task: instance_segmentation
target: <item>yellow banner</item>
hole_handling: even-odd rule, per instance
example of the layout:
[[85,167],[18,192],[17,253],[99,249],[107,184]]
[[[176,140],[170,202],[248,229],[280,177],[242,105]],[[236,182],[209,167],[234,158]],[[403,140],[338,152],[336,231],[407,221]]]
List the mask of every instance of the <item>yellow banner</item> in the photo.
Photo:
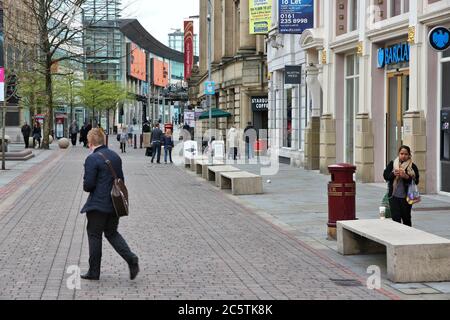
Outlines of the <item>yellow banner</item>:
[[250,34],[268,34],[271,24],[272,8],[272,0],[249,0],[249,5],[250,31],[249,29]]

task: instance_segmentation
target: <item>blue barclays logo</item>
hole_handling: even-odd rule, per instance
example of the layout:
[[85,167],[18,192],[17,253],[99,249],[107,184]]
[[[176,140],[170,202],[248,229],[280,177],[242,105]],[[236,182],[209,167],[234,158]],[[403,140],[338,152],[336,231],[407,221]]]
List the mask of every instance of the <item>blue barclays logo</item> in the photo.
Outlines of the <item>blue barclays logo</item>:
[[450,30],[444,27],[435,27],[430,31],[429,36],[429,42],[431,47],[437,51],[444,51],[450,48]]
[[409,43],[402,43],[386,48],[380,48],[378,51],[378,68],[382,68],[386,66],[410,61],[410,47]]

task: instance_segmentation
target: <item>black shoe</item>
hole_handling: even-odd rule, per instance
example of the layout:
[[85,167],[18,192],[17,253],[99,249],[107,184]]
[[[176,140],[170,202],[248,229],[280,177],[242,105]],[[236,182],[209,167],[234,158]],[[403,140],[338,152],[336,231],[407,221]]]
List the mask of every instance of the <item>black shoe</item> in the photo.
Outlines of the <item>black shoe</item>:
[[89,280],[97,281],[101,278],[98,276],[93,276],[88,273],[84,274],[83,273],[80,277],[82,278],[80,279]]
[[138,262],[138,258],[137,257],[133,263],[129,265],[130,275],[130,279],[133,280],[135,279],[140,271]]

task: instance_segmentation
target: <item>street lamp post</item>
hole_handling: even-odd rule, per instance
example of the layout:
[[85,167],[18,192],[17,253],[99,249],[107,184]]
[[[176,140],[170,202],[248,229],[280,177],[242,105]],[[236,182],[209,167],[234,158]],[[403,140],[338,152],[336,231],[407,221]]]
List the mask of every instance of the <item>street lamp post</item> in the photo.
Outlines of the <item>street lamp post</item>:
[[[208,0],[208,14],[207,18],[208,22],[208,82],[211,83],[211,61],[212,57],[211,46],[211,35],[212,37],[211,30],[212,9],[212,5],[211,0]],[[212,107],[211,96],[209,93],[207,96],[207,102],[209,109],[209,133],[211,136],[212,128]],[[210,141],[209,163],[212,163],[213,159],[212,154],[212,144],[211,137],[208,137]]]

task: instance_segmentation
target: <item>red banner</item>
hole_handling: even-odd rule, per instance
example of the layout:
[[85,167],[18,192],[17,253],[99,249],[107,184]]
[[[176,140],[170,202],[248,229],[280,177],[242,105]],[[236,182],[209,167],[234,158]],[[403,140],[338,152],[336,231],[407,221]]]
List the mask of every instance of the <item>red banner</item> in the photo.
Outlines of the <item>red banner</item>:
[[184,76],[185,80],[189,79],[191,76],[194,63],[194,28],[193,21],[185,21],[184,24]]

